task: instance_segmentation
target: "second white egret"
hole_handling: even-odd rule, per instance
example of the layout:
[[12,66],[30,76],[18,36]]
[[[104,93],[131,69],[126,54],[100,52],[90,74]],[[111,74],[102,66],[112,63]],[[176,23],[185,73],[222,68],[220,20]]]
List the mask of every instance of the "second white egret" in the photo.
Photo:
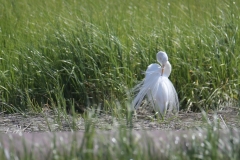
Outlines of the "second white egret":
[[132,105],[136,110],[141,104],[141,103],[145,96],[147,96],[148,100],[153,107],[154,110],[162,115],[164,115],[165,114],[167,110],[172,111],[178,112],[179,110],[179,103],[177,94],[175,89],[173,85],[169,79],[167,78],[170,76],[171,72],[171,65],[169,61],[168,62],[168,57],[166,53],[162,51],[159,51],[156,56],[158,61],[161,65],[155,63],[149,65],[145,73],[145,79],[133,89],[136,91],[138,91],[138,93],[134,99],[132,103]]

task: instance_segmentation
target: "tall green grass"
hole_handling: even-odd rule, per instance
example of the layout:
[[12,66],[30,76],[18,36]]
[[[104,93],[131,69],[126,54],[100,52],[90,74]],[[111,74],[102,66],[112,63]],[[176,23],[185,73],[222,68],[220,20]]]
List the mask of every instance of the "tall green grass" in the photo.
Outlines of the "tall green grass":
[[123,105],[129,100],[128,91],[140,80],[144,78],[144,71],[150,63],[156,62],[155,55],[160,50],[167,51],[173,70],[170,78],[176,88],[181,104],[181,108],[195,110],[200,107],[205,109],[218,107],[222,103],[233,100],[239,101],[239,55],[240,48],[239,33],[239,2],[223,0],[212,0],[192,1],[188,0],[172,1],[168,0],[160,1],[153,0],[147,1],[128,0],[118,1],[113,0],[97,1],[93,0],[85,1],[81,0],[77,1],[72,0],[42,1],[25,0],[19,1],[7,1],[1,0],[0,11],[0,94],[1,110],[15,111],[17,107],[22,110],[31,109],[32,104],[39,106],[49,103],[53,100],[57,102],[60,91],[68,106],[72,101],[79,110],[88,106],[100,106],[110,109],[117,99]]

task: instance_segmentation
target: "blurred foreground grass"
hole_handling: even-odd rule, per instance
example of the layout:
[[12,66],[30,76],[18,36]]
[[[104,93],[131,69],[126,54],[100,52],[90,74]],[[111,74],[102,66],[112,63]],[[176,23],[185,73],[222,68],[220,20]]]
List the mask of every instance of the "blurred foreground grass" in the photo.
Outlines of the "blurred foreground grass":
[[[198,160],[202,159],[211,160],[226,160],[224,159],[237,160],[240,158],[240,147],[239,143],[240,137],[240,131],[235,129],[226,127],[225,129],[222,129],[221,123],[225,121],[215,114],[211,120],[207,116],[203,111],[203,118],[204,124],[199,128],[195,130],[168,131],[158,130],[134,130],[125,125],[121,125],[113,130],[97,130],[94,123],[98,124],[98,122],[91,122],[93,116],[85,116],[85,130],[81,132],[52,132],[26,133],[18,132],[14,134],[10,133],[0,133],[0,157],[2,160],[9,159],[57,159],[63,160],[68,159],[87,159],[91,160],[104,159],[131,159],[138,160],[142,159],[181,160]],[[74,126],[71,127],[74,131]]]

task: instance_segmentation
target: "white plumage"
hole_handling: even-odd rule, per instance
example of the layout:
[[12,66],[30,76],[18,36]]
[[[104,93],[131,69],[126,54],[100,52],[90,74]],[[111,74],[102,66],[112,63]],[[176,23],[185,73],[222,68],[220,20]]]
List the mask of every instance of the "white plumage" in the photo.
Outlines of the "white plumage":
[[169,61],[168,62],[168,57],[166,53],[161,51],[157,53],[157,58],[158,62],[162,65],[162,67],[158,64],[154,63],[149,65],[145,73],[145,79],[133,89],[135,90],[133,91],[138,92],[132,103],[132,106],[136,109],[140,106],[142,101],[145,96],[147,96],[148,100],[153,107],[155,111],[161,113],[161,116],[165,114],[167,110],[172,111],[178,112],[179,110],[179,103],[177,94],[175,89],[173,85],[169,79],[167,78],[170,76],[171,72],[171,65]]

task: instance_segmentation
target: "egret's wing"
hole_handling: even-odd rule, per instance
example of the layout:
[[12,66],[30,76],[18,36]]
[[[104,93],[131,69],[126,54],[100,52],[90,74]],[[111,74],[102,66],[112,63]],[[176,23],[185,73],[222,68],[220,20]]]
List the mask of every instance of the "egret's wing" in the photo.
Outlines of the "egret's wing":
[[159,64],[153,63],[154,64],[150,64],[147,69],[145,74],[146,78],[149,76],[153,75],[154,74],[158,74],[159,73],[160,75],[161,70],[161,66]]
[[149,65],[146,71],[145,75],[145,79],[137,85],[135,86],[133,90],[136,94],[137,91],[138,93],[135,97],[132,103],[132,105],[136,110],[139,107],[144,97],[148,94],[149,94],[149,91],[156,87],[158,81],[159,75],[160,77],[161,66],[157,64],[153,64]]

